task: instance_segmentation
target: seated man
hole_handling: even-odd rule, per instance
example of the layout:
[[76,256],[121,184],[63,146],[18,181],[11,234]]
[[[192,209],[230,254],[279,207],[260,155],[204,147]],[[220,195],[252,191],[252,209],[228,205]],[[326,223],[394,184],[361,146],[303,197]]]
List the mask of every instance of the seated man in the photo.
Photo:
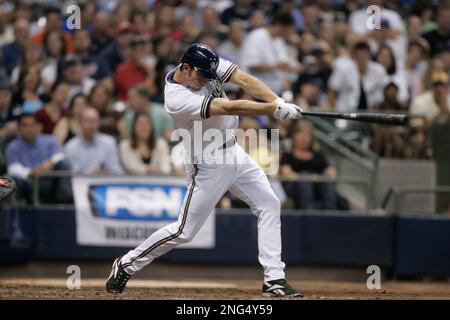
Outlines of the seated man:
[[67,157],[71,164],[72,171],[77,173],[86,174],[122,174],[123,170],[120,164],[117,147],[115,140],[112,136],[105,134],[99,132],[100,121],[98,111],[90,106],[82,112],[80,118],[80,133],[66,143],[64,150]]
[[[22,114],[18,119],[19,136],[9,144],[6,150],[6,161],[8,173],[16,182],[18,189],[18,198],[24,198],[31,203],[32,189],[32,178],[46,172],[53,170],[68,170],[69,168],[64,155],[56,138],[51,135],[41,134],[41,127],[33,114]],[[69,179],[53,178],[43,178],[39,180],[39,191],[41,198],[48,202],[66,202],[70,200],[71,194],[71,188]]]

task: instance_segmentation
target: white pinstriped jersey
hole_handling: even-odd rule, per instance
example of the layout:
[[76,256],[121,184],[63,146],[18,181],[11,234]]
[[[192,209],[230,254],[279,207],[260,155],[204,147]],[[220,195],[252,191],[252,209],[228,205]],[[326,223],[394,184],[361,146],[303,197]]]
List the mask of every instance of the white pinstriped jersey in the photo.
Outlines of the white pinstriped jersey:
[[[193,138],[194,136],[193,130],[195,121],[201,121],[201,125],[203,133],[209,129],[215,129],[220,130],[223,134],[223,140],[225,141],[226,130],[236,130],[240,119],[236,116],[210,116],[209,109],[212,99],[218,97],[223,98],[227,98],[222,85],[229,81],[232,73],[237,67],[237,65],[221,57],[216,72],[220,80],[211,80],[198,91],[194,91],[174,81],[173,76],[179,66],[169,72],[166,76],[164,95],[165,104],[165,109],[173,118],[177,128],[188,130]],[[202,144],[202,149],[212,142],[205,140]],[[191,148],[194,141],[194,139],[191,139]],[[184,143],[185,148],[189,147]],[[229,138],[229,132],[227,137]]]

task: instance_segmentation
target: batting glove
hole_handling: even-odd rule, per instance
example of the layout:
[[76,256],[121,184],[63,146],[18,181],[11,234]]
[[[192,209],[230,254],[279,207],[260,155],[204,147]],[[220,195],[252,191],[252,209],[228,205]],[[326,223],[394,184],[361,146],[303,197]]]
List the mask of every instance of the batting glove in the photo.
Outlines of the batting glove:
[[294,104],[288,103],[281,101],[282,99],[280,98],[281,100],[277,101],[279,99],[275,100],[275,103],[277,103],[277,107],[273,114],[276,119],[298,119],[302,117],[301,113],[303,110],[298,106]]

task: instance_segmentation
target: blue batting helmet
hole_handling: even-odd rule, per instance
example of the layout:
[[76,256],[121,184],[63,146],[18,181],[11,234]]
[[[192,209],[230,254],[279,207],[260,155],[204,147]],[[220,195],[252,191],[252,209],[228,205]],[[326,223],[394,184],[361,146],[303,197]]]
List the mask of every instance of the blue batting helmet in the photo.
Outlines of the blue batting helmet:
[[194,43],[187,48],[181,59],[181,63],[187,63],[192,67],[202,76],[208,79],[219,79],[216,72],[219,62],[219,58],[217,54],[213,49],[206,45],[199,43]]

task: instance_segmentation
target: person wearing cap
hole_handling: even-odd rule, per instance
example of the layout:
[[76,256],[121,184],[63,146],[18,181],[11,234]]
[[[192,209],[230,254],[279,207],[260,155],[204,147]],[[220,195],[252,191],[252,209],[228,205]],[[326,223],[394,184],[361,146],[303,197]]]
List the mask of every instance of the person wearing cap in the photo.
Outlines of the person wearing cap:
[[413,99],[410,108],[410,114],[413,116],[421,116],[426,118],[430,124],[436,117],[442,113],[448,114],[450,111],[449,77],[448,72],[436,72],[431,75],[432,85],[432,89],[425,92]]
[[152,78],[154,75],[154,65],[152,62],[152,57],[150,53],[150,44],[148,38],[141,36],[134,36],[131,40],[130,47],[131,45],[131,54],[129,59],[120,64],[117,68],[114,76],[115,90],[116,90],[115,94],[118,100],[126,101],[128,89],[138,84],[148,83],[150,86],[153,81]]

